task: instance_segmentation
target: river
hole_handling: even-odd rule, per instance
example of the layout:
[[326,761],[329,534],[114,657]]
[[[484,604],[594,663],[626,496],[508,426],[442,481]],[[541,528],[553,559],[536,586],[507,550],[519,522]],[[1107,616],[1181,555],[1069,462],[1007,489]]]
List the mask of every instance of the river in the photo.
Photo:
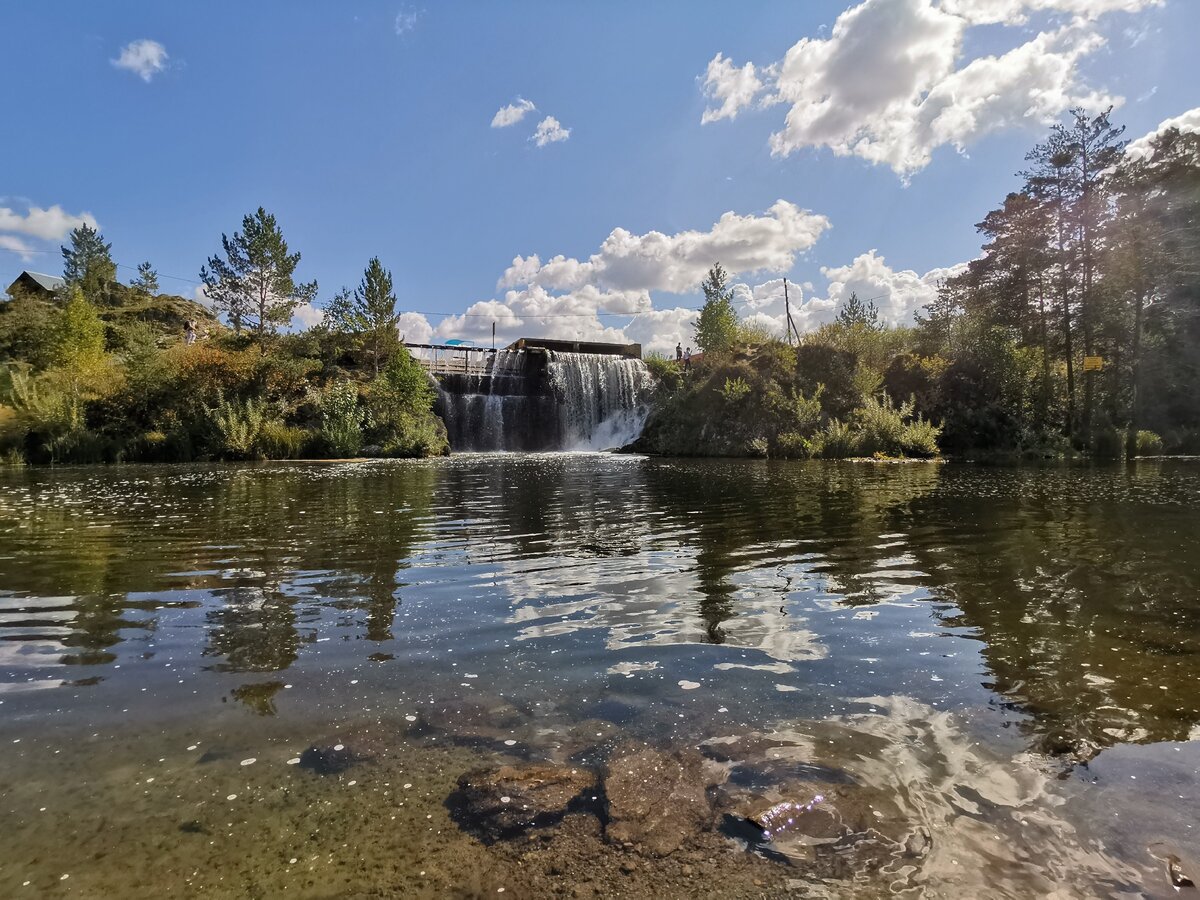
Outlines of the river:
[[[0,474],[0,897],[333,896],[1175,896],[1170,875],[1198,877],[1200,771],[1200,461],[1160,460],[1119,468],[675,460],[585,453],[457,456],[442,460],[10,470]],[[604,804],[510,838],[491,840],[453,799],[462,773],[505,763],[604,767],[605,753],[628,741],[701,760],[714,829],[661,860],[606,837]],[[738,825],[748,803],[812,799],[820,793],[854,839],[759,841]]]

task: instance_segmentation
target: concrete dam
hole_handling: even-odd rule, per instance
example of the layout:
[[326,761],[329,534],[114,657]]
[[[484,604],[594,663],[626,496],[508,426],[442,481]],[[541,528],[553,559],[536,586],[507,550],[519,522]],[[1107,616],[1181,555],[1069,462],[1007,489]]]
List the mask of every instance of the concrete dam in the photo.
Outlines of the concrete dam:
[[618,448],[638,438],[644,422],[652,379],[641,357],[640,345],[523,339],[501,350],[441,345],[409,345],[414,350],[431,351],[420,357],[439,387],[435,410],[445,421],[453,452],[603,450]]

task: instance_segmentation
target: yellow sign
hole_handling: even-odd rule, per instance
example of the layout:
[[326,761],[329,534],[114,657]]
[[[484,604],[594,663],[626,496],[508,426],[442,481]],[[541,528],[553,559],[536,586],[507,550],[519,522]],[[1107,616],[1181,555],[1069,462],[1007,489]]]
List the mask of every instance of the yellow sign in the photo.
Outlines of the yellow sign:
[[1083,369],[1085,372],[1092,371],[1099,371],[1103,369],[1104,365],[1104,361],[1102,357],[1096,356],[1084,356]]

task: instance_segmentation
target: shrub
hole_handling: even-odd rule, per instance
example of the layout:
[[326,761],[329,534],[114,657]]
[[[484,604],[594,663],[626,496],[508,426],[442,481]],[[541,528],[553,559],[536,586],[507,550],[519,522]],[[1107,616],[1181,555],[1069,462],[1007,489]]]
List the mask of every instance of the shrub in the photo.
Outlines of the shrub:
[[243,400],[227,400],[220,394],[217,406],[207,408],[209,421],[214,431],[213,451],[215,455],[229,459],[250,459],[259,457],[259,439],[262,429],[268,418],[267,406],[263,401],[255,399]]
[[901,438],[900,451],[905,456],[921,458],[931,458],[939,455],[938,439],[940,435],[941,429],[922,417],[918,417],[915,421],[906,424]]
[[732,379],[728,378],[725,379],[724,386],[720,392],[727,403],[736,405],[743,401],[750,393],[751,389],[749,384],[746,380],[739,376]]
[[264,422],[259,430],[256,442],[256,449],[259,455],[266,459],[296,459],[302,456],[309,438],[308,432],[301,428],[287,425],[282,420],[274,419]]
[[34,462],[96,462],[103,458],[102,448],[96,437],[88,432],[84,415],[85,399],[75,379],[60,377],[63,373],[55,372],[36,378],[25,371],[9,370],[10,400],[14,413],[5,423],[6,443],[21,450],[24,456]]
[[852,353],[821,344],[806,342],[795,350],[796,363],[795,370],[797,388],[807,395],[812,397],[820,389],[821,409],[827,417],[845,419],[858,404],[860,395],[854,383],[854,378],[857,366],[857,357]]
[[644,358],[644,362],[648,370],[654,379],[658,390],[668,394],[674,392],[680,385],[682,376],[680,364],[675,360],[659,354],[651,353]]
[[1163,441],[1156,433],[1146,430],[1139,430],[1136,435],[1136,456],[1150,456],[1163,454]]
[[857,436],[849,426],[834,418],[814,438],[813,443],[814,455],[826,459],[838,459],[856,456],[859,452],[859,446]]
[[796,432],[786,432],[780,434],[776,440],[774,456],[781,458],[796,459],[807,459],[814,455],[815,448],[813,442]]
[[321,416],[320,445],[323,454],[336,458],[356,457],[363,447],[363,411],[358,408],[358,388],[350,381],[344,380],[330,383],[318,397],[317,404]]
[[886,454],[898,456],[905,430],[905,419],[912,415],[912,403],[904,403],[897,409],[885,395],[883,399],[868,397],[860,408],[855,411],[854,419],[859,431],[859,451],[864,455]]
[[790,388],[784,391],[768,390],[764,402],[765,410],[778,425],[780,433],[791,432],[799,436],[812,434],[820,422],[822,416],[821,399],[824,387],[818,386],[812,397],[807,397],[801,392]]
[[937,440],[941,429],[921,417],[913,419],[913,404],[910,400],[896,407],[885,393],[881,398],[869,397],[855,413],[855,422],[859,430],[859,450],[863,455],[880,456],[908,456],[925,457],[936,456],[938,452]]

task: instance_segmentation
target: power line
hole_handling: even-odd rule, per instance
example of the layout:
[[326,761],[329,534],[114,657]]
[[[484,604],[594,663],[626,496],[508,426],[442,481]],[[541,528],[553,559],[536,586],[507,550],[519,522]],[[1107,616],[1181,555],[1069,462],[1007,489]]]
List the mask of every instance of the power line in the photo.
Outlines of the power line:
[[[633,312],[617,312],[597,311],[593,313],[559,314],[513,314],[514,318],[545,319],[611,317],[635,317],[647,312],[668,311],[651,309]],[[404,310],[404,311],[426,316],[498,319],[495,314],[451,313],[434,311]],[[156,273],[157,277],[175,280],[198,286],[203,286],[203,282],[175,275]],[[23,255],[27,253],[55,253],[55,250],[41,249],[18,250],[10,248],[0,248],[9,252]],[[669,309],[701,310],[701,306],[676,306]],[[137,267],[116,263],[116,267],[130,271],[137,271]],[[886,298],[891,295],[884,294],[862,300],[868,302]],[[734,303],[749,304],[749,300],[734,299]]]

